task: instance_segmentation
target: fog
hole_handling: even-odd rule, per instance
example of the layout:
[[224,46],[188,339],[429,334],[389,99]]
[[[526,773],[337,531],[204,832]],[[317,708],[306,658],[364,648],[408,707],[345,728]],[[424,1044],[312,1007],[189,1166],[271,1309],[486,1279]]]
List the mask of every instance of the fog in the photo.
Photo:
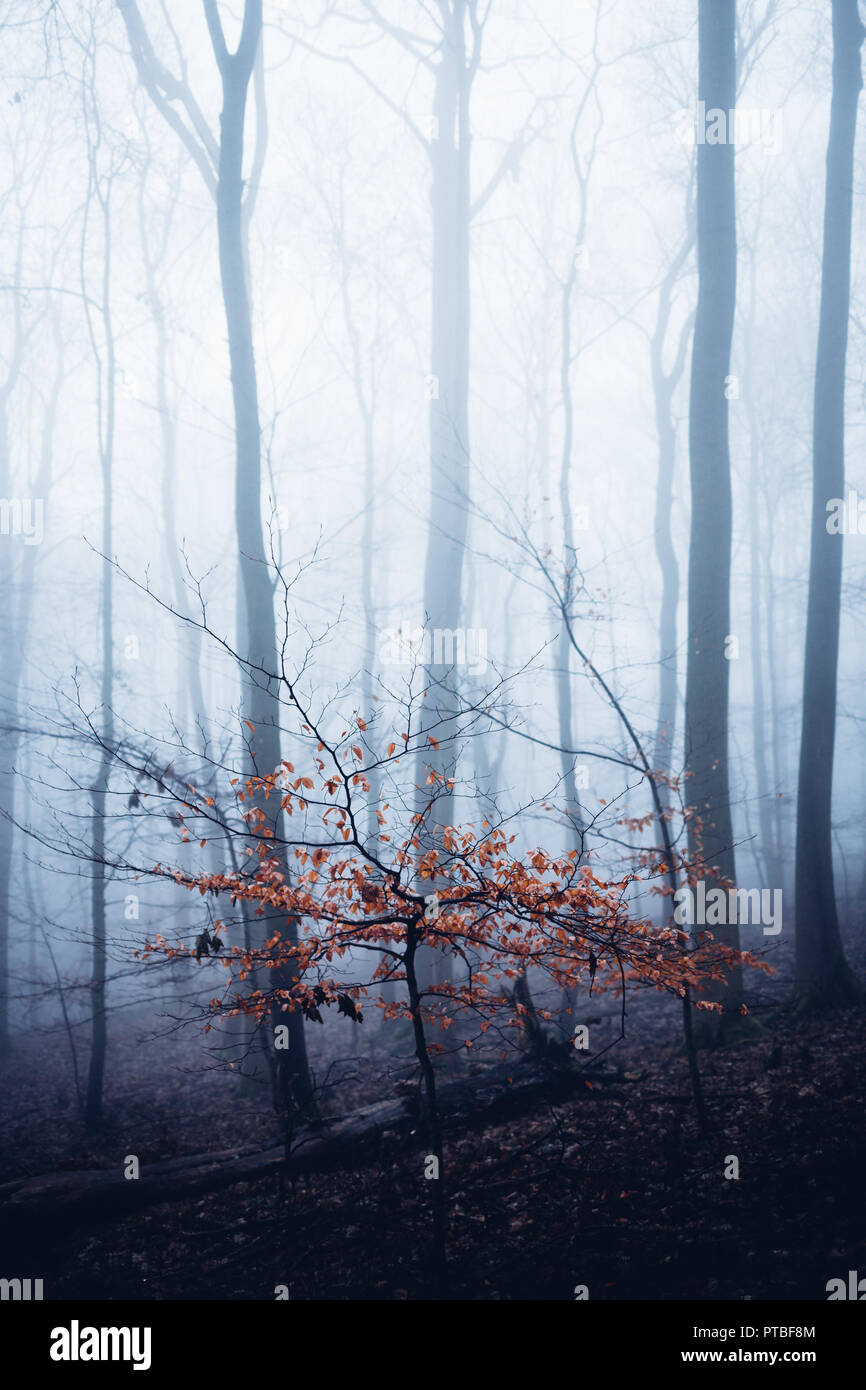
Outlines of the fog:
[[[699,1032],[794,999],[821,1007],[851,1003],[863,925],[863,622],[866,405],[862,141],[853,148],[853,205],[846,224],[846,131],[852,139],[858,87],[837,57],[835,152],[830,128],[834,36],[829,5],[753,0],[699,7],[691,1],[425,0],[220,4],[10,0],[2,20],[0,283],[0,581],[4,590],[0,684],[0,958],[5,1066],[39,1048],[74,1066],[76,1092],[59,1105],[90,1135],[116,1115],[124,1056],[168,1037],[184,1067],[215,1073],[223,1095],[252,1084],[280,1116],[312,1105],[328,1067],[354,1057],[374,1097],[385,1069],[430,1065],[409,1024],[448,1028],[440,1076],[491,1026],[524,1051],[537,1029],[568,1047],[596,969],[619,1025],[620,979],[682,996]],[[501,864],[494,875],[506,944],[457,918],[461,864],[482,879],[489,828],[501,828],[514,866],[540,852],[599,886],[589,934],[578,930],[570,965],[531,944],[509,956],[528,893]],[[701,961],[701,928],[772,967],[772,975],[718,955],[706,974],[657,977],[614,931],[671,932],[674,891],[715,886],[741,897],[741,917],[676,916]],[[376,890],[377,936],[365,935],[346,904],[336,948],[301,888],[322,844],[332,865],[351,850]],[[844,37],[858,7],[837,4],[831,16],[859,79],[859,48]],[[441,935],[401,921],[398,890]],[[478,1005],[471,981],[488,965],[500,984]],[[223,961],[201,959],[204,929],[222,937]],[[278,887],[257,915],[272,846]],[[286,1062],[273,1038],[281,1017],[292,1041]],[[665,1027],[679,1038],[681,1008],[668,1001]],[[399,1063],[386,1035],[391,1014],[400,1032]],[[689,1010],[702,991],[721,1012]],[[318,787],[342,766],[341,791]]]

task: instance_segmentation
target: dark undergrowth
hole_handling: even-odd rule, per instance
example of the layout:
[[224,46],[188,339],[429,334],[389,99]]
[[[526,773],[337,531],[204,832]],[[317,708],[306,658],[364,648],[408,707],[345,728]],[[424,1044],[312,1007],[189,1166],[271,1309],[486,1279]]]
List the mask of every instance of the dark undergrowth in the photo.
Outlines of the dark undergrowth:
[[[647,1011],[637,1031],[603,1058],[611,1079],[582,1084],[573,1094],[487,1125],[458,1120],[446,1132],[446,1188],[449,1209],[448,1296],[460,1299],[571,1299],[582,1284],[592,1299],[824,1299],[827,1280],[866,1266],[866,1207],[861,1196],[865,1166],[866,1020],[857,1012],[806,1023],[787,1014],[768,1015],[757,1039],[701,1058],[713,1129],[707,1137],[699,1133],[671,1008]],[[424,1177],[426,1148],[421,1131],[406,1138],[385,1134],[374,1156],[338,1171],[301,1175],[285,1185],[274,1177],[156,1207],[119,1221],[70,1230],[33,1230],[30,1245],[47,1298],[271,1299],[283,1284],[293,1299],[419,1299],[431,1296],[430,1181]],[[130,1152],[146,1162],[237,1145],[265,1148],[278,1135],[265,1101],[242,1098],[224,1075],[163,1065],[167,1038],[140,1049],[109,1090],[108,1123],[98,1136],[85,1137],[63,1087],[63,1067],[49,1068],[45,1039],[23,1043],[4,1071],[2,1174],[119,1165]],[[373,1071],[361,1051],[338,1064],[340,1109],[365,1100]],[[487,1064],[474,1062],[481,1083]]]

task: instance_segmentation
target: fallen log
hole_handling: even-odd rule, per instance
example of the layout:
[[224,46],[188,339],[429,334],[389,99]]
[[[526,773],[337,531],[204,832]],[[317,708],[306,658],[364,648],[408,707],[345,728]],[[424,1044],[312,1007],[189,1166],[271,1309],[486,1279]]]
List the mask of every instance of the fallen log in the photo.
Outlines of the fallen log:
[[[241,1182],[257,1181],[284,1168],[285,1154],[283,1145],[252,1152],[238,1148],[144,1164],[137,1179],[124,1178],[122,1168],[58,1172],[36,1176],[24,1176],[0,1186],[0,1221],[6,1240],[17,1234],[29,1241],[40,1238],[61,1239],[80,1224],[122,1218],[150,1206],[188,1198],[203,1191],[214,1192]],[[337,1167],[414,1139],[420,1149],[425,1143],[418,1096],[404,1096],[299,1129],[293,1140],[289,1169],[292,1174]],[[509,1081],[502,1070],[444,1082],[440,1088],[440,1110],[450,1133],[520,1115],[545,1100],[560,1100],[585,1087],[586,1080],[616,1082],[623,1080],[619,1072],[603,1072],[590,1069]]]

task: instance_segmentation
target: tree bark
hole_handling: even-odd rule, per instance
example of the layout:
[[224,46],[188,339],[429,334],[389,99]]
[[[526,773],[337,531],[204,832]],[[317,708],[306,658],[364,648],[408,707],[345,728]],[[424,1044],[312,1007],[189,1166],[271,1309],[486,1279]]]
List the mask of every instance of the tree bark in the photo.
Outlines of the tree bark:
[[842,536],[827,533],[827,504],[831,499],[844,497],[844,429],[845,371],[850,303],[850,271],[854,153],[858,99],[862,84],[861,50],[864,34],[856,0],[832,0],[833,74],[830,126],[827,152],[820,313],[814,390],[812,519],[796,834],[796,998],[802,1006],[824,1008],[852,1003],[859,993],[843,954],[835,893],[832,850],[832,793],[843,550]]
[[[689,824],[689,849],[701,855],[707,880],[734,880],[735,872],[728,763],[729,668],[725,643],[730,631],[730,590],[732,509],[726,380],[729,370],[736,292],[735,154],[732,129],[725,129],[725,143],[699,143],[697,155],[697,253],[699,284],[692,358],[689,429],[691,512],[688,588],[688,642],[685,712],[687,799],[693,809]],[[728,114],[736,106],[736,0],[699,0],[699,102]],[[741,969],[732,970],[723,994],[725,1012],[738,1011],[742,1000]],[[715,939],[738,949],[740,936],[736,924],[712,928]],[[720,989],[704,996],[719,1001]],[[707,1024],[703,1031],[717,1032],[716,1024]]]
[[[253,728],[244,734],[247,746],[246,764],[249,775],[267,777],[275,774],[281,763],[279,658],[274,612],[272,576],[261,521],[261,435],[248,275],[246,236],[251,207],[244,195],[243,162],[246,103],[262,35],[262,0],[245,0],[240,39],[235,53],[228,51],[216,0],[203,0],[204,12],[223,91],[219,142],[213,136],[185,80],[177,80],[159,63],[134,0],[116,0],[127,30],[137,71],[152,101],[184,143],[216,201],[220,278],[227,328],[235,429],[235,522],[238,545],[238,649],[250,667],[242,678],[242,716]],[[288,1070],[288,1087],[298,1106],[308,1105],[312,1092],[302,1014],[298,1010],[278,1017],[289,1029],[289,1050],[278,1059]],[[260,1036],[249,1036],[249,1069],[258,1078],[266,1059],[271,1083],[276,1062],[272,1047],[263,1052]],[[262,826],[279,841],[282,821],[275,797],[258,800],[266,818]],[[257,920],[246,924],[252,945],[259,948],[273,928]],[[264,140],[258,140],[251,185],[255,189],[264,155]],[[297,924],[291,921],[280,928],[289,947],[297,943]],[[187,121],[170,104],[178,99]],[[291,984],[291,968],[284,973],[285,985]]]
[[[272,580],[261,522],[261,435],[251,315],[246,270],[243,206],[243,150],[247,92],[262,28],[262,0],[246,0],[241,42],[234,56],[222,51],[212,29],[222,80],[223,99],[216,198],[220,275],[227,327],[236,440],[235,511],[239,559],[239,647],[256,673],[243,678],[242,715],[253,727],[248,739],[250,770],[260,777],[274,774],[281,762],[278,666]],[[311,1094],[303,1019],[301,1011],[291,1011],[278,1019],[289,1028],[289,1049],[280,1060],[288,1069],[292,1096],[299,1107],[308,1104]],[[275,838],[279,839],[281,824],[277,798],[259,801]],[[257,921],[250,924],[253,946],[259,949],[273,928]],[[290,946],[298,943],[297,925],[290,920],[282,934]],[[245,1072],[258,1072],[254,1062],[262,1056],[253,1039]]]
[[[753,259],[751,267],[748,319],[743,338],[744,364],[746,382],[745,403],[749,432],[749,479],[751,502],[749,510],[750,600],[750,662],[752,682],[752,739],[760,831],[761,853],[755,855],[756,866],[762,866],[767,884],[783,889],[780,846],[778,841],[767,755],[766,707],[764,675],[763,564],[760,529],[761,471],[762,445],[759,421],[753,344],[755,327],[756,291],[756,268]],[[769,614],[766,628],[769,636]]]
[[[571,378],[572,356],[572,301],[577,278],[579,249],[585,234],[586,209],[584,196],[578,242],[573,251],[569,272],[563,285],[560,310],[560,389],[563,412],[563,437],[559,484],[559,496],[562,519],[564,560],[566,569],[564,582],[565,600],[570,610],[574,596],[574,573],[576,558],[570,485],[574,427],[574,402]],[[564,623],[560,623],[556,646],[557,656],[556,697],[559,741],[561,748],[560,763],[565,806],[570,829],[570,847],[583,854],[584,820],[578,796],[573,749],[575,741],[572,690],[571,645]]]
[[[669,370],[664,368],[664,353],[676,285],[693,245],[694,233],[690,231],[666,272],[660,288],[656,323],[650,345],[650,354],[658,450],[658,467],[655,502],[654,533],[655,550],[662,578],[662,592],[659,621],[659,688],[655,760],[656,768],[664,777],[671,773],[677,706],[677,616],[679,600],[680,573],[672,532],[672,517],[676,460],[676,426],[673,413],[673,398],[684,371],[692,318],[686,319],[681,331],[674,360]],[[668,802],[667,788],[662,787],[663,799]]]
[[[423,597],[424,621],[432,648],[424,672],[424,719],[440,748],[429,745],[418,753],[417,778],[421,806],[434,791],[437,798],[427,817],[423,848],[436,845],[436,828],[452,821],[452,797],[425,783],[429,767],[442,776],[454,776],[457,758],[455,742],[458,675],[454,668],[459,644],[442,638],[438,661],[434,633],[455,633],[461,624],[463,566],[467,531],[470,472],[468,405],[470,297],[469,269],[470,189],[470,139],[469,100],[471,84],[466,51],[467,0],[454,0],[446,11],[440,59],[435,71],[434,122],[431,142],[432,282],[430,409],[430,503]],[[422,945],[417,956],[419,980],[434,983],[448,978],[450,960]]]
[[[99,375],[98,428],[103,511],[101,544],[102,550],[100,608],[100,629],[102,665],[100,687],[101,739],[102,747],[97,776],[91,791],[93,876],[91,894],[92,971],[91,976],[91,1043],[84,1120],[89,1131],[100,1126],[103,1116],[103,1087],[107,1042],[106,985],[107,947],[107,896],[106,815],[114,736],[113,703],[114,672],[113,649],[113,460],[115,425],[116,360],[110,298],[112,256],[110,178],[104,191],[100,188],[95,145],[90,145],[91,191],[96,193],[102,216],[102,276],[100,318],[105,350],[104,379],[96,335],[88,315],[92,345]],[[86,244],[86,223],[81,256]]]
[[[9,1025],[9,970],[12,858],[14,845],[15,777],[14,770],[21,736],[12,728],[0,734],[0,1057],[10,1051],[12,1043]],[[18,723],[18,695],[26,638],[16,610],[13,548],[18,538],[0,535],[0,593],[4,594],[3,651],[4,685],[8,692],[10,724]],[[23,315],[23,296],[17,288],[13,296],[11,318],[11,350],[5,379],[0,388],[0,489],[4,498],[12,499],[12,460],[9,433],[9,407],[22,370],[27,335]],[[21,285],[24,243],[24,219],[19,225],[13,284]],[[36,547],[27,547],[29,555]]]
[[[177,431],[176,413],[170,398],[168,380],[169,343],[164,308],[158,282],[158,272],[169,240],[175,201],[171,203],[165,215],[159,246],[155,254],[151,246],[144,199],[146,168],[142,173],[139,189],[139,214],[140,236],[147,300],[153,322],[156,347],[156,380],[157,404],[162,442],[162,509],[166,558],[173,589],[175,607],[183,619],[191,617],[188,593],[181,567],[176,525]],[[202,634],[196,622],[182,622],[181,653],[178,674],[178,718],[188,706],[192,724],[201,727],[203,743],[207,737],[207,714],[200,675]]]

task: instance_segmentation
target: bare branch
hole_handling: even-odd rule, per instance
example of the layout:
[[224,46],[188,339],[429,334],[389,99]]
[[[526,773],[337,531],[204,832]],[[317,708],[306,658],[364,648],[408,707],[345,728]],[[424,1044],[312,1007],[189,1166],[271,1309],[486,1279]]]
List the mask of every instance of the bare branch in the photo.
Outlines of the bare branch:
[[[131,52],[140,80],[157,108],[184,144],[199,169],[212,196],[216,196],[216,172],[218,165],[218,146],[198,105],[187,84],[173,76],[158,59],[140,15],[136,0],[116,0],[128,34]],[[191,124],[192,130],[171,106],[171,101],[181,101]]]

